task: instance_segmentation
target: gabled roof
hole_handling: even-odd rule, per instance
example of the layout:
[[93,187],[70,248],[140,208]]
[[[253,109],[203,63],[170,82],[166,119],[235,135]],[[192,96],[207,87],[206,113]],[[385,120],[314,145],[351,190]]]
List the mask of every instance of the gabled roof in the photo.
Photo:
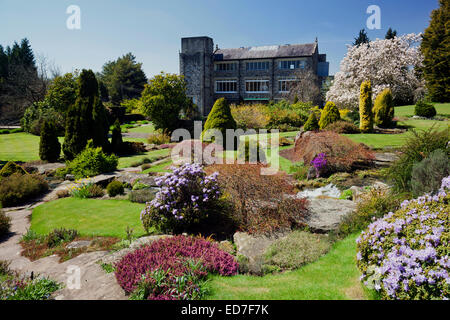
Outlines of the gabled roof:
[[244,48],[224,49],[220,49],[215,53],[218,60],[230,60],[253,59],[273,58],[288,57],[311,56],[313,55],[316,49],[317,45],[316,43],[312,43],[308,44],[280,45],[270,46],[250,47]]

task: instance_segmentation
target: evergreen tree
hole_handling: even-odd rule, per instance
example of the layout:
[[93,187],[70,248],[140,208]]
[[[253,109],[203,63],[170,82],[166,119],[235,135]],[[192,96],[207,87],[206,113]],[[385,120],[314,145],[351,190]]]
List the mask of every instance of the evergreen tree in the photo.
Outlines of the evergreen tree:
[[111,148],[114,153],[119,154],[121,150],[123,143],[122,135],[121,130],[120,123],[119,119],[116,119],[112,132]]
[[213,135],[213,131],[208,132],[208,130],[217,130],[221,132],[223,139],[224,146],[223,144],[224,150],[227,146],[226,139],[226,129],[236,129],[237,125],[231,113],[231,110],[229,105],[225,98],[219,98],[215,103],[210,113],[209,114],[204,126],[204,130],[202,134],[202,139],[209,142],[211,138],[210,135]]
[[393,39],[397,36],[397,32],[396,30],[392,30],[392,28],[389,28],[385,36],[385,39]]
[[450,22],[450,0],[439,0],[440,7],[432,11],[430,24],[424,33],[420,49],[424,57],[423,66],[422,70],[429,96],[432,101],[437,102],[450,102]]
[[104,152],[108,152],[110,148],[108,137],[109,129],[109,124],[106,110],[101,101],[99,97],[95,97],[95,101],[92,116],[93,123],[92,134],[93,145],[96,147],[102,147]]
[[312,112],[309,117],[305,124],[303,129],[306,131],[314,131],[319,130],[319,124],[317,119],[314,113],[315,112]]
[[339,110],[335,104],[336,103],[334,103],[330,101],[328,102],[327,102],[323,110],[322,110],[320,119],[318,123],[321,130],[325,129],[328,125],[332,123],[340,120],[340,115]]
[[390,89],[387,88],[381,92],[376,98],[374,104],[373,110],[374,118],[374,123],[381,127],[388,127],[392,125],[392,121],[394,117],[394,102],[392,93]]
[[61,146],[58,140],[57,132],[55,126],[51,122],[46,120],[43,125],[41,131],[39,151],[39,155],[41,160],[51,162],[55,162],[59,159],[61,152]]
[[108,102],[109,100],[109,94],[108,90],[103,81],[99,81],[99,83],[100,97],[102,102]]
[[372,96],[371,81],[366,81],[361,84],[360,91],[360,102],[359,106],[360,112],[360,129],[362,133],[372,132],[373,128],[373,124],[372,103]]
[[370,41],[366,32],[365,29],[361,29],[357,38],[355,38],[355,42],[352,44],[355,46],[360,46],[362,44],[368,44]]

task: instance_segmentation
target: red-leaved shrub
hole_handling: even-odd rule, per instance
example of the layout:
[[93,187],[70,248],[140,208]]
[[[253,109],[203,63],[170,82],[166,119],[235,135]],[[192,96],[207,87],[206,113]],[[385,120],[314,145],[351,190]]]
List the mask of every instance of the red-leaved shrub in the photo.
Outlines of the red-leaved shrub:
[[115,274],[118,282],[123,289],[128,293],[132,293],[138,286],[144,275],[152,275],[152,272],[161,271],[167,273],[166,287],[159,292],[149,292],[148,298],[155,299],[166,299],[172,297],[169,293],[171,286],[176,284],[173,280],[177,277],[190,273],[188,261],[200,261],[203,268],[196,269],[196,277],[206,277],[208,272],[215,273],[225,276],[235,275],[238,269],[238,265],[233,256],[222,250],[214,243],[201,238],[188,237],[184,236],[177,236],[158,240],[135,251],[126,255],[116,266]]
[[360,168],[364,168],[372,165],[375,158],[374,153],[366,146],[362,144],[358,144],[346,137],[334,132],[327,131],[321,132],[305,132],[296,142],[292,155],[291,160],[298,161],[302,161],[308,165],[320,154],[323,153],[326,155],[327,165],[327,173],[339,172],[345,172]]
[[296,199],[292,197],[288,197],[285,195],[295,195],[293,182],[289,176],[284,172],[280,172],[274,175],[261,175],[261,170],[264,164],[224,164],[205,167],[205,171],[209,174],[215,172],[219,172],[218,179],[219,183],[226,197],[232,204],[233,213],[232,216],[233,220],[237,222],[241,231],[257,234],[265,233],[268,234],[284,229],[289,229],[300,223],[307,211],[306,208],[307,203],[305,199]]

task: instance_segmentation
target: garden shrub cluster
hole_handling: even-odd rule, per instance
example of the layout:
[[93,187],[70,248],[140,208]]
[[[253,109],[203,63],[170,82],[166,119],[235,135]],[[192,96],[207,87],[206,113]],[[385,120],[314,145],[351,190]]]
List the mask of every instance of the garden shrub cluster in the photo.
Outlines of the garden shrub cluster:
[[0,239],[2,238],[9,233],[11,225],[11,218],[7,216],[6,215],[2,209],[0,207]]
[[359,128],[354,124],[350,122],[341,120],[339,120],[328,125],[325,129],[326,131],[330,131],[341,134],[355,134],[360,132]]
[[[76,182],[81,184],[79,186],[75,186],[71,189],[70,190],[70,195],[73,197],[82,199],[95,198],[103,197],[104,195],[104,191],[101,186],[100,186],[91,182],[80,181],[76,181]],[[60,194],[63,195],[65,194]]]
[[322,131],[320,132],[309,132],[301,137],[297,140],[294,149],[293,161],[302,161],[306,164],[310,164],[321,154],[325,154],[326,165],[321,172],[322,175],[337,172],[348,172],[355,169],[364,168],[372,165],[375,158],[373,152],[367,147],[361,144],[358,144],[346,137],[330,131]]
[[197,233],[203,234],[216,232],[216,236],[219,232],[231,231],[226,229],[232,227],[232,223],[227,217],[227,207],[226,202],[221,198],[222,194],[217,181],[217,172],[207,176],[201,165],[196,163],[192,164],[188,163],[178,168],[173,168],[173,172],[160,177],[155,180],[157,186],[161,188],[154,198],[141,213],[141,217],[144,227],[147,231],[152,227],[162,231],[177,234],[184,232]]
[[[387,176],[391,182],[394,188],[398,192],[411,192],[412,188],[411,185],[412,173],[414,165],[426,158],[434,151],[438,149],[445,150],[447,157],[450,155],[450,150],[447,146],[450,139],[450,130],[448,129],[440,131],[432,127],[428,130],[420,131],[411,130],[412,135],[407,138],[404,145],[401,149],[401,156],[387,171]],[[432,174],[425,180],[432,179],[434,174],[432,170],[425,171]]]
[[449,218],[449,201],[450,177],[445,177],[442,182],[441,188],[436,195],[425,195],[409,201],[405,200],[398,211],[390,212],[382,218],[372,223],[360,236],[357,240],[357,266],[363,274],[361,278],[367,285],[372,286],[379,291],[384,299],[418,300],[429,299],[450,299],[449,275],[450,263],[450,249],[448,245],[450,239]]
[[204,239],[182,236],[176,236],[158,240],[127,255],[116,265],[115,275],[119,284],[128,294],[133,294],[132,298],[155,300],[182,300],[201,299],[205,291],[203,283],[209,272],[225,276],[231,276],[236,274],[238,270],[238,265],[233,256],[226,252],[219,249],[217,244]]
[[219,172],[218,181],[226,199],[231,203],[233,221],[237,222],[239,230],[255,234],[271,233],[281,230],[290,229],[298,225],[307,212],[306,208],[307,204],[306,199],[296,199],[292,197],[286,197],[285,194],[294,195],[293,184],[289,183],[287,175],[282,171],[274,175],[261,175],[261,169],[265,166],[262,164],[224,164],[210,166],[205,168],[206,172]]
[[15,173],[5,178],[1,178],[0,189],[0,202],[3,207],[10,207],[14,206],[19,205],[36,197],[48,190],[48,184],[42,176],[34,174],[27,174]]
[[275,241],[266,251],[264,256],[265,264],[271,269],[279,268],[281,270],[297,269],[304,265],[315,261],[323,255],[327,253],[331,247],[331,244],[326,235],[316,234],[298,230],[291,233],[286,237]]
[[66,168],[58,171],[58,175],[64,176],[67,174],[73,174],[77,179],[80,178],[92,177],[104,173],[114,172],[117,168],[118,162],[118,157],[114,155],[108,155],[103,152],[101,147],[95,148],[88,145],[81,153],[76,156],[74,160],[68,162]]
[[57,247],[59,245],[63,242],[70,242],[74,240],[79,235],[77,230],[67,229],[62,228],[60,229],[56,229],[49,233],[46,238],[46,242],[48,247],[51,248]]
[[171,137],[167,132],[163,132],[160,131],[153,133],[148,136],[147,141],[150,144],[162,145],[163,144],[169,144],[171,141]]
[[433,118],[437,113],[435,107],[431,104],[424,101],[418,101],[415,106],[415,115],[422,117],[429,118]]
[[23,174],[27,174],[27,173],[23,167],[15,163],[15,162],[10,161],[4,165],[0,171],[0,177],[8,177],[15,173]]
[[269,120],[267,113],[267,105],[262,105],[257,104],[253,105],[231,105],[231,111],[232,115],[236,122],[238,128],[245,130],[253,129],[257,130],[260,129],[264,129],[267,127]]
[[4,261],[0,261],[0,300],[47,300],[51,299],[51,294],[61,288],[61,285],[55,281],[47,278],[38,277],[32,278],[28,276],[22,275],[9,269],[9,262]]

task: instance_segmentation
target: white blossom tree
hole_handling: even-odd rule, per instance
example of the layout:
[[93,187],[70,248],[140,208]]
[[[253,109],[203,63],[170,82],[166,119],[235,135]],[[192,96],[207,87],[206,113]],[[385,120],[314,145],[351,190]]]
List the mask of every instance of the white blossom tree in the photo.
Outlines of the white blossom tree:
[[340,67],[340,71],[336,74],[332,85],[326,96],[328,101],[332,101],[341,107],[353,109],[358,107],[360,85],[364,81],[370,80],[372,87],[374,98],[386,88],[390,88],[396,101],[406,101],[421,98],[424,93],[424,82],[417,73],[418,67],[422,66],[423,57],[418,46],[421,40],[421,35],[413,33],[389,39],[378,39],[367,44],[362,44],[359,46],[348,46],[348,50],[347,54],[341,62]]

